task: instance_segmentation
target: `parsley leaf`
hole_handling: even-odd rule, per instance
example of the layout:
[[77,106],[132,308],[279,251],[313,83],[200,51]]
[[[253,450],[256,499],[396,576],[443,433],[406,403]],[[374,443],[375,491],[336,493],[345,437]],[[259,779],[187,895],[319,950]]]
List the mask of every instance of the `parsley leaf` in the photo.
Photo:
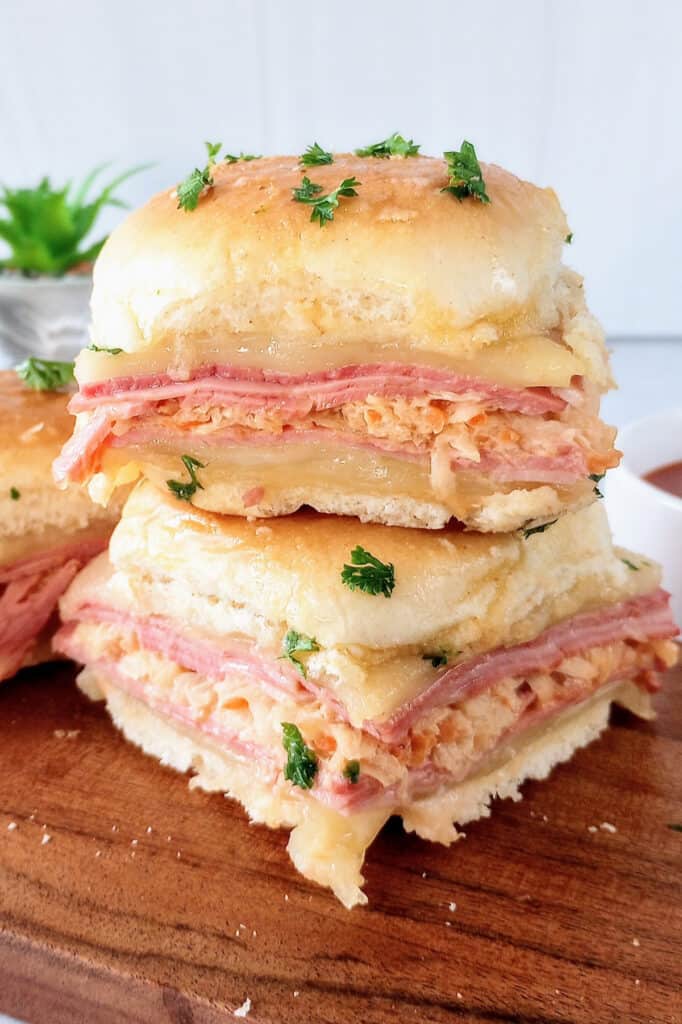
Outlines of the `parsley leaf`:
[[320,165],[328,165],[334,163],[333,153],[323,150],[316,141],[314,144],[307,147],[305,151],[299,158],[299,163],[304,167]]
[[208,157],[206,165],[203,170],[196,168],[177,186],[178,207],[188,211],[196,209],[201,195],[204,190],[213,187],[214,181],[212,174],[216,159],[223,143],[215,143],[205,142]]
[[196,475],[196,468],[205,468],[205,464],[188,455],[182,455],[182,461],[189,474],[190,478],[190,482],[180,482],[173,480],[166,481],[168,487],[171,491],[178,499],[190,502],[197,489],[204,489]]
[[524,528],[522,530],[523,539],[528,539],[531,535],[542,533],[557,522],[557,519],[545,523],[534,527]]
[[630,560],[626,558],[620,558],[621,562],[627,566],[631,571],[639,571],[640,567],[636,565]]
[[470,142],[463,140],[460,151],[448,151],[443,154],[448,164],[449,184],[440,191],[449,191],[461,201],[469,195],[483,203],[489,203],[490,199],[486,191],[485,184],[474,146]]
[[396,132],[380,142],[355,150],[355,155],[362,157],[366,157],[387,158],[391,156],[399,156],[406,157],[415,156],[418,154],[420,146],[415,144],[412,139],[407,140]]
[[448,651],[443,648],[438,653],[432,654],[429,653],[422,655],[422,660],[431,661],[432,667],[437,668],[442,667],[448,664]]
[[668,828],[673,831],[682,833],[682,824],[678,824],[674,823],[672,824],[668,824]]
[[117,355],[124,351],[121,347],[113,348],[101,347],[92,342],[91,344],[87,346],[87,349],[94,352],[110,354],[111,355]]
[[306,745],[300,731],[295,724],[281,722],[283,733],[283,745],[287,755],[287,761],[284,772],[285,779],[304,789],[312,788],[318,769],[318,760],[313,750]]
[[565,236],[565,243],[568,244],[572,244],[573,238],[574,237],[573,232],[571,232]]
[[308,652],[319,651],[319,645],[315,639],[307,635],[290,629],[285,635],[282,646],[282,653],[279,659],[287,659],[298,669],[304,678],[307,678],[306,666],[294,655],[298,652]]
[[603,478],[605,477],[606,473],[604,472],[600,474],[589,474],[589,479],[593,481],[595,485],[594,490],[594,494],[598,497],[596,498],[602,499],[604,496],[598,485]]
[[20,499],[21,495],[20,491],[16,487],[12,486],[10,489],[10,496],[11,500],[16,501]]
[[315,201],[314,197],[323,191],[323,186],[314,183],[305,175],[302,180],[301,186],[292,190],[294,198],[297,201],[306,203]]
[[246,154],[241,151],[239,155],[229,154],[224,154],[223,159],[224,163],[233,164],[240,161],[248,162],[262,158],[262,155]]
[[355,177],[347,178],[342,181],[338,187],[325,196],[318,195],[322,192],[322,186],[314,183],[306,176],[303,179],[301,187],[292,189],[294,200],[312,206],[310,221],[318,221],[321,228],[327,222],[333,220],[335,211],[339,205],[339,197],[357,197],[356,187],[361,184]]
[[343,776],[354,785],[358,783],[360,772],[360,762],[357,760],[348,760],[343,770]]
[[345,564],[341,573],[342,582],[353,591],[357,589],[371,595],[382,595],[389,599],[395,586],[395,572],[393,563],[384,563],[363,548],[358,545],[351,552],[351,564]]
[[39,357],[29,357],[15,368],[15,372],[26,385],[35,390],[53,391],[66,387],[74,380],[74,363],[58,361],[46,360]]

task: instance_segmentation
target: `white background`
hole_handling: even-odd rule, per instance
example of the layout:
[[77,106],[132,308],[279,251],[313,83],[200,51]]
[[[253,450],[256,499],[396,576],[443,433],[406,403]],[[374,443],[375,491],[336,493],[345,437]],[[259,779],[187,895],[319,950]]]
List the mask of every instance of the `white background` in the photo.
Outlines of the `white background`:
[[155,159],[157,167],[124,187],[133,204],[180,178],[201,158],[203,139],[223,140],[231,151],[297,152],[315,139],[330,149],[354,148],[397,130],[412,136],[431,154],[458,147],[464,136],[475,142],[480,156],[558,190],[576,237],[569,259],[586,277],[591,304],[611,334],[668,334],[681,332],[679,247],[682,236],[682,5],[672,0],[488,0],[479,4],[436,0],[309,0],[120,0],[116,2],[0,0],[0,182],[30,183],[49,171],[57,182],[110,158],[120,167]]

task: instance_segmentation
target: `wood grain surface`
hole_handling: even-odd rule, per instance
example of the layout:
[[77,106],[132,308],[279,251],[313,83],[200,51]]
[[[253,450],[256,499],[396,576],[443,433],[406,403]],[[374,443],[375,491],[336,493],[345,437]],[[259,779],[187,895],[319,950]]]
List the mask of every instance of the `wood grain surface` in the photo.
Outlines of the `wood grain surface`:
[[366,869],[369,907],[347,912],[327,893],[296,875],[285,852],[286,834],[249,825],[240,809],[220,796],[188,791],[186,781],[124,743],[101,710],[77,693],[69,666],[34,669],[0,688],[0,1009],[36,1024],[220,1024],[250,997],[249,1024],[402,1024],[406,1022],[515,1022],[519,1024],[674,1024],[682,1021],[682,836],[666,826],[682,819],[682,673],[668,675],[656,724],[644,724],[617,712],[611,731],[542,784],[528,784],[522,803],[499,802],[492,819],[469,827],[467,840],[448,850],[405,835],[397,823],[390,823],[370,852]]

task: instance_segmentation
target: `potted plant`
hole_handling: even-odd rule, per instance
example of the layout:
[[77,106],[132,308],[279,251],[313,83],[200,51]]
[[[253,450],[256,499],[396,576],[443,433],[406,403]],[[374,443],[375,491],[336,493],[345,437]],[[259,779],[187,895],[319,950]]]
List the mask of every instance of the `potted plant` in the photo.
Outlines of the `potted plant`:
[[25,351],[51,359],[71,358],[87,341],[92,266],[107,236],[91,243],[87,240],[104,206],[126,206],[114,193],[124,180],[145,168],[134,167],[118,176],[92,198],[88,196],[97,178],[107,165],[101,165],[93,170],[76,189],[70,184],[61,189],[54,189],[46,176],[36,188],[0,188],[0,239],[6,243],[7,254],[0,253],[0,354],[14,358]]

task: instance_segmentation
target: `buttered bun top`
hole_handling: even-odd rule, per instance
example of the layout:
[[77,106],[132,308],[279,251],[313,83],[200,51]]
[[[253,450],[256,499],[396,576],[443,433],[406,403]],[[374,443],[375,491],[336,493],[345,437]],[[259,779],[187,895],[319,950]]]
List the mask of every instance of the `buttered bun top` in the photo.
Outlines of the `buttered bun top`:
[[[117,354],[83,351],[76,367],[80,383],[147,372],[184,372],[200,365],[225,364],[290,373],[314,372],[351,364],[389,361],[444,367],[510,385],[566,386],[574,375],[583,375],[606,387],[609,377],[602,332],[585,308],[581,279],[562,265],[562,251],[570,229],[554,191],[537,187],[492,164],[480,165],[489,202],[444,191],[449,181],[447,160],[422,156],[377,158],[334,153],[332,164],[302,168],[296,155],[215,164],[212,186],[203,191],[194,210],[179,209],[177,187],[158,194],[114,231],[96,262],[92,303],[92,341],[101,348],[124,350]],[[317,189],[312,198],[323,198],[351,177],[356,195],[339,197],[333,219],[322,225],[311,219],[312,204],[296,201],[292,191],[301,187],[305,175]]]

